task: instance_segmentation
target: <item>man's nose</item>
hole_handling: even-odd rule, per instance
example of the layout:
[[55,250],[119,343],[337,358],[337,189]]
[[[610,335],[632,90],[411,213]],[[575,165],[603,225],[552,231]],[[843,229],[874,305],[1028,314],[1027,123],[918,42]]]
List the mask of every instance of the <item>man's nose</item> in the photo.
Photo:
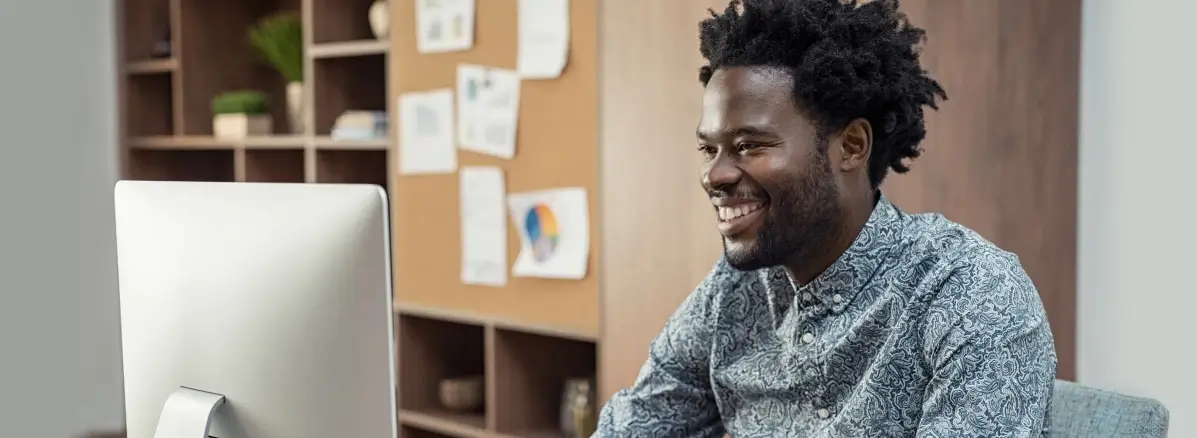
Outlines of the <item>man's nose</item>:
[[703,177],[703,185],[708,189],[717,189],[732,186],[738,183],[742,176],[743,172],[739,167],[737,162],[731,157],[724,154],[719,154],[709,165]]

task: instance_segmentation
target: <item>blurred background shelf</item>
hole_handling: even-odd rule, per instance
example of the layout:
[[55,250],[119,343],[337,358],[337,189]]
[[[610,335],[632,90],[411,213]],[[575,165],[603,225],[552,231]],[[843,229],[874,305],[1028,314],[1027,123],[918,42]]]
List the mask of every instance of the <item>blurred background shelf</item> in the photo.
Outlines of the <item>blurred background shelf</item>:
[[130,151],[126,158],[130,169],[125,176],[129,179],[171,181],[196,181],[229,182],[235,181],[233,149],[147,149]]
[[166,58],[164,59],[153,59],[130,62],[126,65],[125,70],[127,74],[134,75],[143,75],[173,73],[178,68],[179,64],[177,60],[173,58]]
[[304,162],[305,156],[303,149],[250,149],[244,151],[244,176],[240,180],[250,182],[297,183],[305,182],[305,166]]
[[311,57],[316,58],[333,58],[363,56],[382,55],[388,52],[389,46],[389,42],[372,39],[370,40],[364,40],[317,44],[312,46],[309,52]]
[[[347,110],[373,110],[388,115],[386,74],[389,40],[372,36],[367,16],[372,1],[354,0],[121,0],[121,50],[125,61],[121,81],[123,120],[122,174],[127,179],[210,181],[368,183],[388,187],[387,171],[392,141],[389,132],[377,139],[335,140],[329,136],[338,117]],[[249,42],[249,30],[266,18],[294,12],[303,26],[303,120],[309,121],[299,130],[292,129],[287,110],[286,79],[257,55]],[[261,91],[268,97],[271,134],[224,140],[213,136],[212,100],[220,93],[239,90]]]
[[128,147],[139,149],[181,150],[210,149],[230,149],[235,148],[258,149],[303,149],[306,141],[303,136],[295,135],[278,135],[271,136],[248,137],[244,139],[232,140],[221,139],[210,136],[156,136],[134,137],[127,139]]
[[321,136],[329,136],[338,118],[347,111],[387,111],[386,54],[372,55],[313,59],[313,77],[316,82],[313,90],[315,126],[315,134]]
[[390,145],[390,139],[364,140],[336,139],[324,136],[314,138],[314,144],[316,148],[327,150],[347,150],[370,151],[380,151],[389,149]]

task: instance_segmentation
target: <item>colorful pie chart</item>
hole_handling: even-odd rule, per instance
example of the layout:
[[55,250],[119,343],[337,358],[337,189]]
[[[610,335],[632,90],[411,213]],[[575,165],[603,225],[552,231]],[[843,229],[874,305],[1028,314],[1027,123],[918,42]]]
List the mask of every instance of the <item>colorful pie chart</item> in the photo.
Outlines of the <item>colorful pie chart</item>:
[[533,251],[533,258],[539,262],[543,262],[552,257],[557,246],[559,235],[557,220],[551,209],[547,205],[537,204],[528,210],[525,219],[524,227]]

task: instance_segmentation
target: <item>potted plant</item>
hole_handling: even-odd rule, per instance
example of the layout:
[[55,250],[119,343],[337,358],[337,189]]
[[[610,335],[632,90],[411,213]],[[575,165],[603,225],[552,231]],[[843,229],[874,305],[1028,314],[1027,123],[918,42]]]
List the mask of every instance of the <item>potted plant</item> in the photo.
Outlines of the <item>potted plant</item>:
[[286,82],[286,99],[290,132],[298,134],[303,132],[304,71],[303,66],[303,48],[302,25],[299,14],[294,12],[281,12],[263,18],[249,30],[249,40],[260,59],[269,65],[281,75]]
[[268,135],[272,133],[272,121],[269,115],[268,97],[262,92],[250,90],[239,90],[222,93],[216,96],[212,101],[213,121],[213,135],[218,138],[235,140],[258,135]]

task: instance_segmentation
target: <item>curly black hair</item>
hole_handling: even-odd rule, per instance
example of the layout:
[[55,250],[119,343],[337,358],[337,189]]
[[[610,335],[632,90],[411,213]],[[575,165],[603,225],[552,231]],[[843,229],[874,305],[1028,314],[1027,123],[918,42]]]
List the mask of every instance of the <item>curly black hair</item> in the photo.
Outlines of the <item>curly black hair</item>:
[[818,123],[821,136],[842,128],[854,119],[864,118],[872,125],[874,139],[867,175],[873,187],[879,186],[891,167],[896,173],[906,173],[910,168],[903,160],[918,158],[922,152],[919,144],[926,136],[923,106],[938,109],[936,98],[947,100],[946,92],[919,64],[919,51],[925,39],[925,31],[910,24],[905,14],[898,12],[898,0],[732,0],[721,15],[710,9],[711,17],[699,23],[700,51],[708,63],[700,69],[699,79],[705,87],[714,72],[725,67],[762,67],[781,68],[792,76],[795,102]]

